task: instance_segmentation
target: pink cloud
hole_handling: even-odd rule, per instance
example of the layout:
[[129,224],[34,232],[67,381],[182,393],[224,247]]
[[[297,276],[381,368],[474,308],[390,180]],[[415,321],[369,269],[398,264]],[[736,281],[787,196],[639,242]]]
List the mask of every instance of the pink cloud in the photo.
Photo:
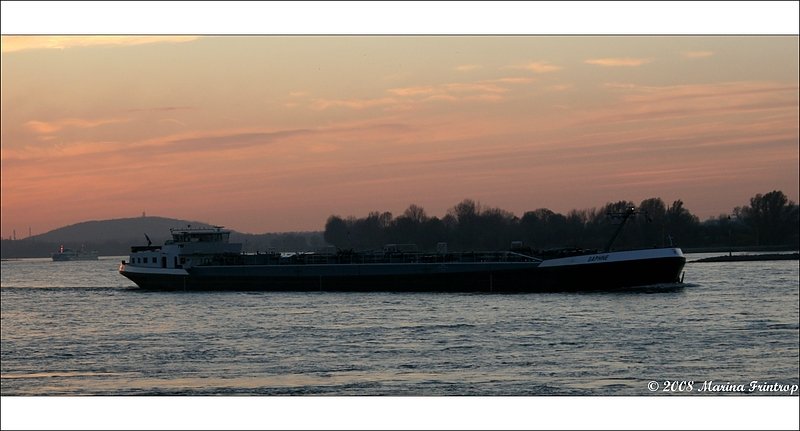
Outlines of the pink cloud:
[[458,71],[459,72],[466,72],[479,69],[483,66],[472,64],[467,64],[465,65],[460,65],[455,67],[454,70]]
[[360,110],[368,108],[379,107],[396,104],[398,100],[391,98],[386,97],[382,98],[362,99],[315,99],[311,104],[311,108],[318,110],[325,110],[334,107],[342,107],[351,109]]
[[652,62],[652,59],[638,58],[600,58],[596,59],[586,59],[584,63],[606,67],[638,67]]
[[105,36],[2,36],[2,52],[7,53],[39,49],[62,49],[93,46],[131,46],[158,43],[178,43],[198,40],[197,36]]
[[686,109],[703,109],[707,107],[722,109],[745,105],[751,103],[769,103],[778,101],[789,102],[797,100],[798,87],[794,85],[788,85],[769,82],[756,82],[742,81],[711,84],[702,84],[659,86],[648,86],[642,85],[613,83],[605,84],[606,88],[616,93],[622,101],[641,106],[649,106],[654,109],[662,109],[668,106],[680,106]]
[[401,97],[405,100],[414,100],[418,102],[455,101],[482,101],[493,102],[505,99],[503,94],[511,91],[512,86],[528,84],[536,80],[530,77],[505,77],[495,79],[467,82],[456,82],[425,86],[414,86],[388,89],[387,92],[395,96]]
[[195,108],[188,106],[164,106],[162,107],[144,108],[130,109],[126,112],[163,112],[182,111],[191,110]]
[[531,62],[523,65],[511,66],[506,68],[513,69],[520,69],[529,71],[537,74],[544,73],[549,73],[558,71],[563,69],[561,67],[548,62],[540,61],[538,62]]
[[440,91],[437,87],[431,86],[414,86],[416,87],[394,88],[387,90],[390,94],[393,94],[399,96],[410,96],[427,95],[434,94]]
[[499,78],[485,81],[483,82],[502,84],[526,84],[530,83],[535,82],[535,79],[530,77],[507,77],[503,78]]
[[38,134],[50,134],[63,129],[68,128],[88,129],[110,124],[123,123],[133,121],[129,118],[118,118],[96,119],[66,118],[53,121],[43,121],[31,120],[23,124],[24,127]]
[[449,93],[504,93],[509,91],[509,89],[495,82],[487,81],[479,81],[481,82],[465,83],[454,83],[446,84],[441,87],[442,91]]

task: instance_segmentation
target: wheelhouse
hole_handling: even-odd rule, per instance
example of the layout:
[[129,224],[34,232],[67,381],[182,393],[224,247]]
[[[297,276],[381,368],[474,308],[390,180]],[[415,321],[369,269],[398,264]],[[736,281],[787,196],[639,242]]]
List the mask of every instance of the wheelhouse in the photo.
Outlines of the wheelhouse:
[[232,254],[240,254],[242,244],[229,242],[231,231],[223,229],[220,225],[207,228],[194,228],[190,226],[185,228],[170,228],[171,238],[161,246],[151,245],[148,237],[148,246],[132,246],[128,265],[139,267],[176,269],[185,268],[200,264],[207,264],[213,261],[216,256],[222,256]]
[[170,230],[172,237],[172,243],[192,243],[196,242],[213,243],[228,243],[231,231],[227,230],[223,230],[221,226],[215,226],[210,228],[171,228]]

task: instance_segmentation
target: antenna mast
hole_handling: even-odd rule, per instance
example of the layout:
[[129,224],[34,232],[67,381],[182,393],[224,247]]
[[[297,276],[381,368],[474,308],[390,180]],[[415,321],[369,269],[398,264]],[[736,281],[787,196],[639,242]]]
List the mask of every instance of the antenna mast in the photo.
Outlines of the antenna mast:
[[606,214],[611,217],[621,218],[621,221],[617,229],[607,244],[604,250],[606,253],[610,252],[612,246],[614,242],[622,230],[624,226],[628,219],[632,216],[641,213],[633,206],[628,206],[624,212],[608,213]]

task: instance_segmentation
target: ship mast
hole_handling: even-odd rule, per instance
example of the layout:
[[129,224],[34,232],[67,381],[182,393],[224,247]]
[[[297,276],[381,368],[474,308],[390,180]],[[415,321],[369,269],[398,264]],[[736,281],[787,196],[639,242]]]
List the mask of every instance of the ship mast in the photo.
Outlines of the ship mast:
[[628,206],[624,212],[611,212],[607,213],[608,216],[616,218],[621,218],[621,221],[619,225],[611,238],[605,247],[604,252],[607,253],[611,251],[611,248],[614,242],[622,230],[625,224],[630,217],[637,214],[644,213],[640,211],[637,211],[634,206]]

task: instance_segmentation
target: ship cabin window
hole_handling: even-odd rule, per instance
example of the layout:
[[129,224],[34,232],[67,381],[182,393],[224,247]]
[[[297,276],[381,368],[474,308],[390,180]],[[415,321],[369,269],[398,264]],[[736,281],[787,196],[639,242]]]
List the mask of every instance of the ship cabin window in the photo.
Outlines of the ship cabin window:
[[196,232],[173,232],[173,238],[174,242],[227,242],[229,237],[230,232],[204,232],[200,233]]
[[154,264],[157,263],[157,259],[156,257],[152,257],[151,262],[152,263]]
[[194,240],[200,242],[222,242],[226,240],[228,236],[227,234],[219,233],[205,233],[203,234],[198,234]]

